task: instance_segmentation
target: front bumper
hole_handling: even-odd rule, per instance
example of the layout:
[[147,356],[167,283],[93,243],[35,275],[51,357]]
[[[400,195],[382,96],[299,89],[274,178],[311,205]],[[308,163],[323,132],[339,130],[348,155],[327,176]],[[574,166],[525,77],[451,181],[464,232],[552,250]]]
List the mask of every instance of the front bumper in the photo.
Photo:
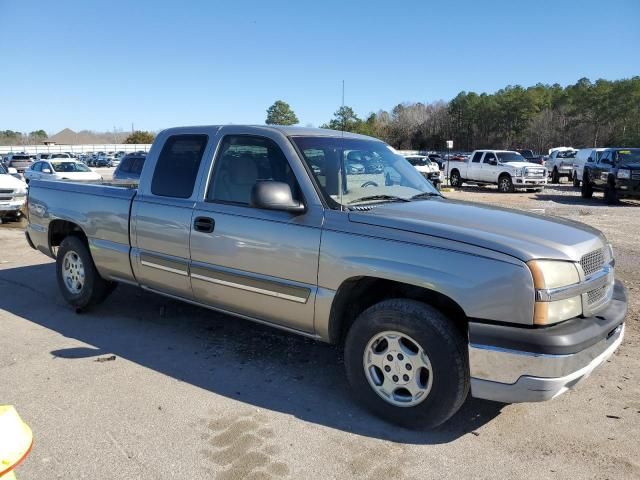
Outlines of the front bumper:
[[640,197],[640,182],[636,179],[616,179],[616,187],[618,191],[619,196],[632,197]]
[[608,359],[621,344],[624,334],[624,320],[627,310],[626,291],[620,282],[616,282],[612,302],[595,317],[577,318],[553,326],[542,328],[523,328],[471,322],[469,326],[469,358],[471,373],[471,392],[474,397],[508,403],[545,401],[560,395],[588,376],[596,368]]
[[542,177],[514,177],[513,184],[515,188],[538,188],[546,186],[547,182],[546,178]]
[[18,212],[23,207],[25,203],[25,199],[24,198],[20,200],[0,201],[0,212],[6,213],[9,212]]

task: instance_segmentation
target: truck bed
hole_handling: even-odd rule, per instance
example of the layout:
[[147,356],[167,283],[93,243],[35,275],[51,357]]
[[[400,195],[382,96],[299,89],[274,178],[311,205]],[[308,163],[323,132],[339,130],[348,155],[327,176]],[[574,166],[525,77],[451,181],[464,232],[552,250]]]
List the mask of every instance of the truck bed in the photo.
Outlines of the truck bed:
[[136,188],[98,184],[34,180],[29,183],[28,204],[29,225],[26,231],[32,243],[42,252],[53,257],[49,233],[64,227],[66,221],[79,226],[86,234],[96,266],[103,277],[124,280],[133,280],[129,258],[130,245],[129,226],[129,218],[132,202],[137,193]]

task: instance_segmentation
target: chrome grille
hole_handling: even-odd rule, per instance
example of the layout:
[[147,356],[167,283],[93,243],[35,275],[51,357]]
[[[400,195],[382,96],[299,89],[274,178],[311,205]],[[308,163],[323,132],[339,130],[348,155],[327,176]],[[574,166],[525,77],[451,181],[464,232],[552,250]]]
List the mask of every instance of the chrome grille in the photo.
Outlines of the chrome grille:
[[12,189],[0,189],[0,194],[13,194],[14,190]]
[[581,259],[580,263],[586,277],[588,277],[603,268],[604,264],[604,248],[593,251],[584,255]]
[[526,176],[531,177],[543,177],[544,175],[544,169],[537,169],[527,168],[526,171]]
[[587,302],[590,306],[604,299],[607,293],[608,285],[604,285],[600,287],[587,292]]

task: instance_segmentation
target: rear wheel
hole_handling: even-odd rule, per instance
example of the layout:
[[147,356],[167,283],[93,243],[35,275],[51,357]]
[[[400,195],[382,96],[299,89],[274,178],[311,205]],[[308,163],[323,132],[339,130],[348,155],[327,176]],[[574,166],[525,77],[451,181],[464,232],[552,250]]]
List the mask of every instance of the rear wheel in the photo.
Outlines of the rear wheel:
[[58,284],[62,294],[66,301],[77,309],[83,309],[100,303],[115,289],[116,283],[105,280],[98,273],[92,258],[86,245],[79,237],[69,236],[64,239],[58,249],[56,267]]
[[445,422],[460,408],[469,391],[469,370],[466,343],[461,333],[442,313],[430,306],[414,300],[395,299],[384,301],[369,308],[360,315],[349,330],[345,344],[345,365],[348,378],[357,399],[374,413],[384,419],[408,428],[433,428]]
[[498,185],[498,190],[503,193],[511,193],[515,191],[514,186],[511,178],[509,174],[504,174],[499,178]]
[[459,170],[453,170],[450,175],[450,183],[452,187],[461,187],[462,185],[462,180],[458,171]]

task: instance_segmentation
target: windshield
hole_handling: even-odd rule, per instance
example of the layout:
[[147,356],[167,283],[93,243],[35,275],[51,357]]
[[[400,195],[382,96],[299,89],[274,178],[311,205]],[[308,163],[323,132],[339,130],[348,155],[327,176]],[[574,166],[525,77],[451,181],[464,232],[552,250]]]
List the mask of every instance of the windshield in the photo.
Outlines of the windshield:
[[345,206],[353,206],[359,204],[398,200],[407,200],[422,193],[439,195],[436,189],[403,157],[393,152],[388,145],[380,141],[359,139],[315,136],[317,137],[296,137],[292,138],[312,172],[328,204],[333,208],[339,209]]
[[0,165],[0,174],[5,174],[9,173],[7,171],[1,163]]
[[92,171],[83,164],[78,162],[69,161],[67,162],[52,162],[51,164],[55,172],[87,172]]
[[526,160],[520,153],[514,152],[496,152],[499,161],[503,163],[510,162],[526,162]]
[[617,151],[617,163],[622,165],[627,164],[636,163],[640,163],[640,149],[625,149]]

